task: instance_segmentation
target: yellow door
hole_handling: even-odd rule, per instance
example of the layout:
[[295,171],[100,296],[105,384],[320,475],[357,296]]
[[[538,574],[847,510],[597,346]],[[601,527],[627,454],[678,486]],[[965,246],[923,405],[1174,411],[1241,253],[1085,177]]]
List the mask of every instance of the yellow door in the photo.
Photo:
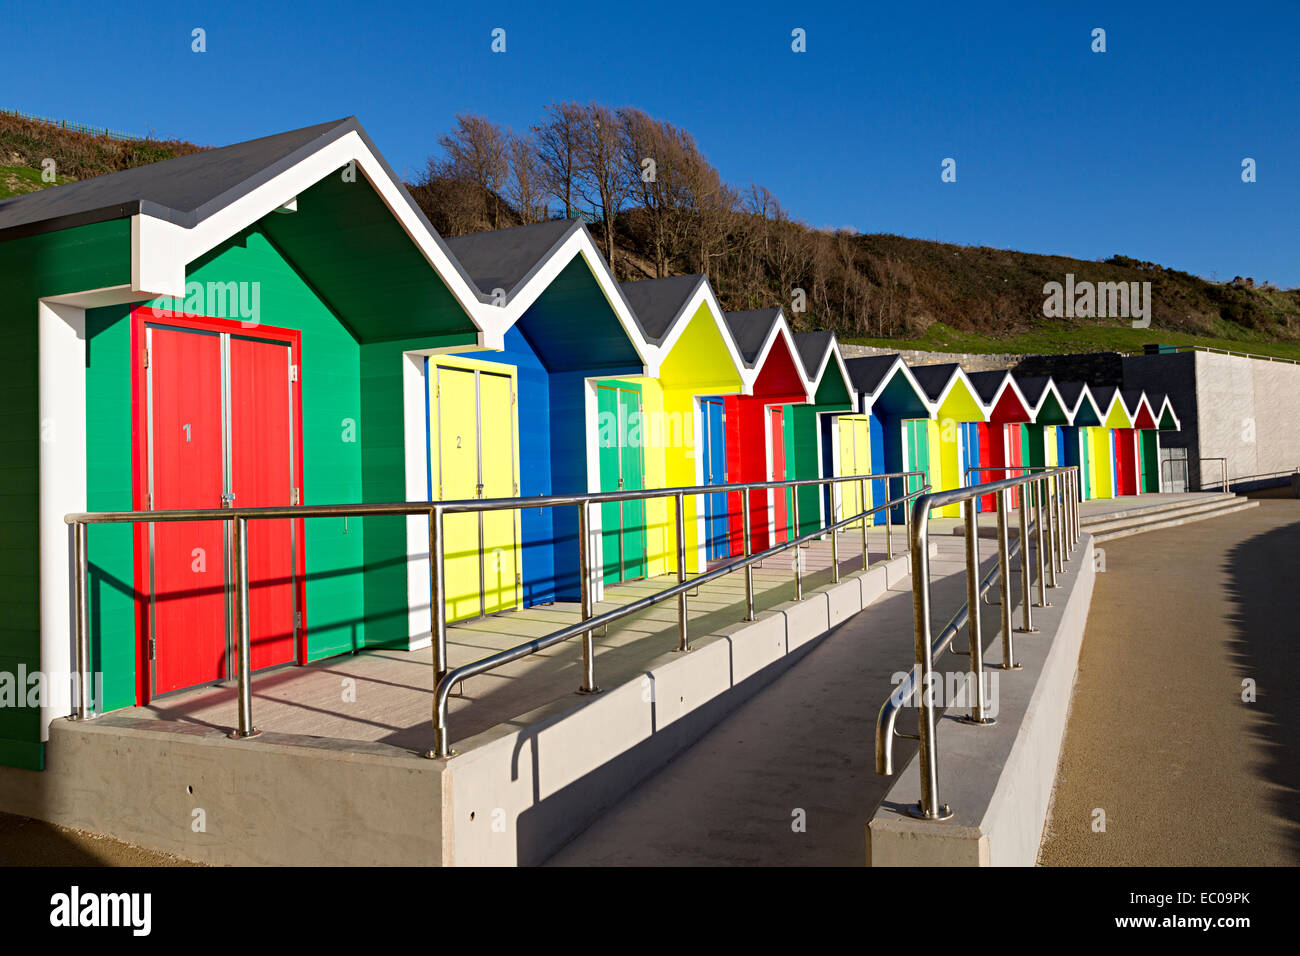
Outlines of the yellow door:
[[[518,493],[515,453],[514,400],[513,382],[510,376],[479,372],[481,421],[480,438],[482,495],[486,498],[516,497]],[[491,613],[518,606],[518,579],[517,550],[519,513],[515,511],[482,512],[484,571],[484,613]]]
[[[434,375],[430,413],[431,446],[436,452],[433,474],[434,497],[443,501],[478,498],[478,476],[475,371],[455,367],[432,366]],[[444,575],[448,621],[480,615],[479,579],[478,516],[473,514],[449,514],[444,516]]]
[[[839,474],[843,476],[871,473],[869,419],[861,416],[839,416],[837,421],[840,458]],[[838,486],[838,499],[840,503],[840,512],[836,520],[843,520],[870,507],[871,495],[870,482],[865,483],[867,488],[865,504],[862,493],[862,482],[840,482]],[[859,522],[849,527],[860,527]]]
[[1087,430],[1090,434],[1092,463],[1094,471],[1093,482],[1093,497],[1099,499],[1112,498],[1111,469],[1110,429],[1102,427],[1091,427]]
[[1057,467],[1059,463],[1058,458],[1058,447],[1057,426],[1045,426],[1043,430],[1043,438],[1045,453],[1045,458],[1044,463],[1050,467]]
[[[472,366],[429,362],[429,408],[430,490],[434,500],[453,500],[514,497],[518,494],[517,444],[513,370],[491,371]],[[444,515],[444,573],[447,621],[456,621],[519,606],[519,516],[516,510]]]

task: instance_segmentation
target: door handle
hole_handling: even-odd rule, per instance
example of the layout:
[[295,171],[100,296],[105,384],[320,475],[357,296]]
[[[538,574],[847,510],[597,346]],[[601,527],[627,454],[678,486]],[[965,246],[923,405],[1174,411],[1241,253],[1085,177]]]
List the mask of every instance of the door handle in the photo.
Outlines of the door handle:
[[232,507],[236,496],[233,492],[229,492],[221,494],[221,507],[228,508]]

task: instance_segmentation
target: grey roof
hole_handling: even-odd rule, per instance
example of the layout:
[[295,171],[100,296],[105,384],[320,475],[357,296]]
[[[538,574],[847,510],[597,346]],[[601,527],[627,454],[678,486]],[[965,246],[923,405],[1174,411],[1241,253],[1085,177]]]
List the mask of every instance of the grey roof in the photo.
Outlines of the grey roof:
[[893,354],[859,357],[847,360],[845,364],[855,389],[862,395],[875,395],[891,368],[900,356],[895,353]]
[[912,366],[911,372],[926,395],[932,401],[938,401],[951,377],[960,366],[956,363],[943,363],[936,365]]
[[1084,383],[1075,381],[1055,382],[1057,390],[1066,403],[1068,408],[1074,409],[1078,404],[1084,388]]
[[980,398],[986,405],[992,402],[997,396],[1007,373],[1003,371],[982,371],[969,373],[968,377]]
[[[1141,402],[1143,395],[1143,390],[1139,389],[1122,389],[1121,394],[1127,409],[1137,409]],[[1158,409],[1155,409],[1156,413],[1158,413]]]
[[496,289],[503,289],[507,299],[543,263],[549,252],[566,239],[569,234],[582,226],[578,220],[554,220],[504,229],[486,231],[448,238],[446,244],[482,293],[490,298]]
[[807,377],[810,381],[814,381],[821,367],[822,359],[835,340],[834,333],[829,331],[810,331],[793,334],[794,343]]
[[1013,373],[1013,378],[1030,405],[1038,405],[1051,379],[1047,376],[1024,376]]
[[760,352],[781,312],[780,308],[767,308],[763,309],[724,313],[724,317],[727,325],[731,332],[737,348],[748,367],[753,368],[759,357]]
[[621,288],[633,310],[639,318],[649,340],[658,345],[663,343],[671,329],[674,321],[702,283],[707,279],[701,274],[623,282]]
[[353,116],[342,120],[315,125],[57,186],[0,201],[0,233],[23,228],[26,234],[145,213],[189,228],[329,142],[361,127]]
[[1099,410],[1103,413],[1108,409],[1117,390],[1116,386],[1105,385],[1100,386],[1090,386],[1090,390],[1095,400]]
[[[356,132],[422,225],[445,252],[447,246],[354,116],[340,120],[314,125],[49,188],[0,201],[0,241],[141,214],[191,228],[343,136]],[[452,264],[470,284],[470,279],[456,259],[449,255]]]

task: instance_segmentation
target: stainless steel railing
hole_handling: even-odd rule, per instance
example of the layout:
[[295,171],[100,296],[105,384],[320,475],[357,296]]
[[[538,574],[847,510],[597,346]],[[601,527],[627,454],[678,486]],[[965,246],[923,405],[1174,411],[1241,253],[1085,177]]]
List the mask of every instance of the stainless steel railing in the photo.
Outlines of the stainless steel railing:
[[[1199,464],[1205,462],[1215,461],[1220,462],[1221,479],[1220,484],[1223,492],[1229,492],[1228,458],[1215,456],[1215,457],[1183,458],[1167,458],[1161,462],[1161,478],[1163,487],[1164,471],[1165,465],[1170,465],[1181,462],[1184,466],[1184,483],[1190,486],[1190,463],[1194,462]],[[1205,491],[1205,482],[1203,476],[1199,483],[1199,491]],[[1173,470],[1171,467],[1170,472],[1171,481],[1173,476]]]
[[[1019,494],[1019,532],[1015,548],[1008,545],[1008,492],[1015,488],[1033,489],[1032,497],[1038,509],[1047,500],[1061,499],[1065,517],[1061,535],[1040,536],[1045,514],[1039,509],[1037,552],[1040,605],[1045,605],[1043,584],[1050,568],[1062,567],[1079,540],[1078,510],[1063,504],[1077,498],[1078,467],[1010,466],[990,470],[1025,470],[1042,471],[950,491],[923,494],[914,500],[910,532],[914,623],[915,665],[884,702],[877,717],[875,743],[877,773],[887,775],[893,772],[893,738],[910,737],[920,740],[921,798],[911,814],[926,820],[948,819],[953,812],[938,800],[934,660],[948,650],[962,627],[968,627],[970,667],[974,685],[971,712],[963,721],[979,727],[994,723],[986,713],[982,633],[978,602],[997,580],[1000,584],[1002,664],[996,666],[1006,670],[1018,670],[1013,639],[1010,557],[1019,552],[1021,567],[1022,633],[1033,633],[1030,590],[1029,527],[1030,494]],[[967,599],[936,637],[932,638],[928,542],[930,509],[962,503],[965,533]],[[975,499],[994,494],[997,519],[998,562],[985,577],[979,577],[979,538]],[[896,731],[897,716],[915,692],[919,698],[919,732],[914,736]]]
[[[749,495],[743,495],[744,556],[686,580],[684,573],[684,548],[682,532],[682,497],[699,489],[650,493],[614,493],[610,496],[574,496],[579,499],[582,588],[581,622],[445,672],[436,682],[434,709],[434,747],[426,757],[450,757],[456,753],[450,746],[447,719],[448,702],[453,685],[581,635],[583,644],[583,677],[579,693],[599,693],[594,671],[594,630],[676,596],[679,602],[678,624],[679,636],[677,651],[688,651],[686,592],[741,568],[746,572],[746,622],[755,620],[752,568],[757,563],[830,532],[832,582],[840,581],[838,531],[861,520],[862,524],[862,569],[869,567],[865,519],[883,510],[904,505],[929,491],[928,483],[908,492],[904,483],[904,495],[799,535],[798,496],[793,496],[792,523],[797,536],[755,554],[750,551]],[[589,585],[591,568],[587,545],[586,499],[617,500],[668,493],[676,496],[678,523],[678,584],[594,617]],[[864,503],[866,480],[897,478],[924,477],[922,472],[903,472],[890,474],[758,483],[736,486],[706,486],[716,494],[720,488],[754,490],[862,481]],[[795,599],[802,599],[802,563],[794,561]],[[887,544],[890,559],[893,548]]]
[[[248,596],[247,527],[251,520],[428,515],[429,525],[430,588],[433,611],[434,706],[435,746],[429,755],[446,756],[446,696],[457,677],[448,682],[443,519],[448,514],[579,505],[581,604],[585,624],[583,689],[594,691],[592,631],[612,620],[672,596],[679,599],[679,650],[687,647],[686,591],[743,565],[746,571],[746,620],[754,620],[753,563],[861,520],[864,570],[868,562],[866,518],[886,508],[904,504],[930,488],[926,485],[889,502],[751,556],[750,492],[858,482],[865,503],[868,482],[885,480],[887,498],[892,482],[899,479],[905,492],[908,479],[925,477],[921,471],[646,490],[516,498],[345,505],[315,505],[81,513],[67,514],[64,521],[72,527],[75,648],[78,683],[74,714],[80,720],[94,716],[89,694],[90,636],[87,529],[90,524],[139,523],[218,520],[231,522],[233,615],[232,623],[236,641],[237,728],[228,735],[235,739],[257,736],[252,717]],[[591,623],[592,612],[589,509],[604,502],[675,497],[678,584],[611,617],[605,615]],[[685,583],[684,504],[685,495],[741,493],[745,558]],[[557,638],[553,635],[512,648],[470,665],[479,674],[547,647],[573,634]],[[832,579],[839,581],[838,535],[832,534]],[[794,562],[796,597],[802,597],[803,574],[801,563]],[[799,528],[798,494],[793,495],[792,523],[796,533]],[[892,524],[885,524],[888,557],[893,558]]]

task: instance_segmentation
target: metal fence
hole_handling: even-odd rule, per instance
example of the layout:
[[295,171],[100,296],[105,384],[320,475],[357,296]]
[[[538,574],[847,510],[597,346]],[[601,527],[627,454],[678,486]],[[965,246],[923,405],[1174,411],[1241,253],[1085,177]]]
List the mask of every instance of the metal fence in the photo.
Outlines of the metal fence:
[[[1047,606],[1046,589],[1057,587],[1056,575],[1065,571],[1065,562],[1079,541],[1078,467],[1009,466],[992,470],[1043,470],[1035,473],[950,491],[922,494],[914,500],[910,531],[915,657],[915,665],[885,701],[878,713],[875,736],[876,770],[885,776],[893,773],[893,738],[907,737],[919,740],[921,799],[909,812],[925,820],[939,820],[951,817],[951,808],[939,802],[934,689],[934,660],[952,648],[953,640],[964,626],[968,628],[973,697],[970,713],[962,720],[978,727],[995,722],[986,712],[982,631],[978,603],[996,582],[1000,582],[1002,664],[995,665],[1005,670],[1019,669],[1014,647],[1010,563],[1013,554],[1020,554],[1022,617],[1021,633],[1032,633],[1030,527],[1034,527],[1039,607]],[[928,543],[930,510],[959,502],[964,510],[967,600],[952,616],[936,638],[932,638]],[[976,499],[995,494],[997,525],[998,559],[996,566],[981,579]],[[915,693],[919,698],[917,735],[903,734],[896,730],[897,715]],[[1017,541],[1013,548],[1008,542],[1008,491],[1023,488],[1019,496]]]
[[[239,739],[258,735],[252,717],[248,591],[247,523],[253,520],[428,515],[431,599],[433,607],[433,744],[426,756],[451,756],[447,726],[447,703],[453,684],[538,652],[569,638],[582,635],[583,670],[582,691],[595,692],[593,631],[626,616],[676,596],[678,600],[678,650],[688,650],[687,591],[743,567],[746,578],[746,621],[755,620],[752,565],[831,532],[832,581],[840,577],[838,532],[860,521],[863,569],[868,566],[867,518],[894,506],[905,505],[931,488],[927,485],[908,491],[908,478],[925,478],[920,470],[891,473],[572,495],[358,505],[319,505],[83,513],[66,515],[65,520],[72,528],[75,648],[78,683],[74,715],[81,720],[93,716],[89,695],[90,645],[87,529],[89,525],[218,520],[231,522],[233,615],[237,693],[237,727],[229,736]],[[559,506],[579,507],[579,553],[581,622],[454,669],[448,668],[444,556],[444,521],[445,515]],[[676,501],[677,584],[618,609],[593,617],[590,509],[603,503],[670,497]],[[899,480],[903,495],[800,536],[798,493],[791,495],[793,538],[756,554],[751,553],[750,492],[858,483],[862,502],[868,501],[867,482],[884,480],[887,499],[894,480]],[[685,496],[739,493],[742,501],[743,557],[685,580]],[[803,570],[799,561],[794,562],[795,599],[802,598]],[[893,558],[892,526],[886,522],[886,551]]]

